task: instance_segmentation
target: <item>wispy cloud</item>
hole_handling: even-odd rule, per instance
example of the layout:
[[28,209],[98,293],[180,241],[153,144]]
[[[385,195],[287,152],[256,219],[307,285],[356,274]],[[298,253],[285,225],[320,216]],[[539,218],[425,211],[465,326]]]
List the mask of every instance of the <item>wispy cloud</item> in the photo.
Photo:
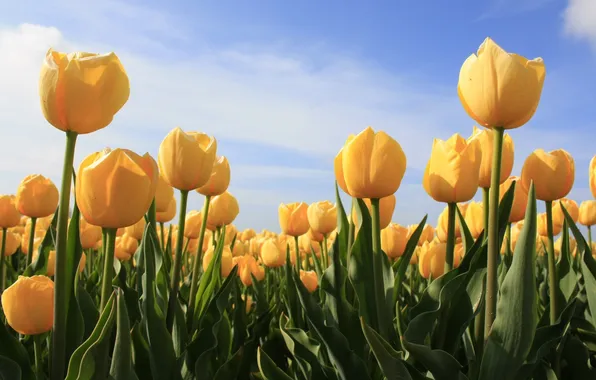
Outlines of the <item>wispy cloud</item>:
[[572,36],[590,41],[596,49],[596,2],[592,0],[569,0],[569,3],[563,14],[564,20],[564,29],[567,34]]

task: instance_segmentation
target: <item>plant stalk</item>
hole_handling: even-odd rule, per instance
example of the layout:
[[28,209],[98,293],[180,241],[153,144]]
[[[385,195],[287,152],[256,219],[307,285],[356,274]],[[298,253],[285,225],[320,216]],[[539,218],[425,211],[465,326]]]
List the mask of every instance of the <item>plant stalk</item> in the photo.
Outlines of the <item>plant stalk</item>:
[[389,326],[385,326],[385,318],[383,318],[383,314],[385,311],[385,300],[382,265],[382,257],[383,253],[381,247],[380,209],[380,199],[378,198],[371,199],[372,219],[372,237],[373,259],[373,278],[375,290],[375,299],[377,314],[377,321],[379,332],[382,336],[389,336]]
[[117,229],[111,228],[104,228],[103,232],[105,237],[106,246],[104,250],[104,264],[101,290],[100,313],[103,311],[112,293],[112,283],[114,275],[114,271],[113,267],[114,263],[114,256],[115,244]]
[[548,243],[547,252],[548,265],[549,287],[550,309],[550,323],[555,325],[558,315],[558,304],[556,295],[557,279],[554,245],[553,221],[552,216],[552,201],[545,201],[547,222]]
[[445,273],[450,271],[453,269],[454,259],[455,237],[456,210],[457,204],[455,203],[448,203],[448,224],[447,239],[446,248],[445,269]]
[[32,263],[33,251],[35,234],[35,230],[37,218],[33,217],[31,217],[31,221],[30,234],[28,242],[28,250],[26,263],[26,267],[27,267]]
[[184,241],[184,234],[188,194],[188,190],[180,190],[181,198],[179,214],[178,231],[175,258],[172,277],[170,286],[171,290],[168,302],[166,325],[169,332],[172,332],[175,314],[175,308],[178,297],[178,292],[180,284],[180,275],[183,258],[182,256]]

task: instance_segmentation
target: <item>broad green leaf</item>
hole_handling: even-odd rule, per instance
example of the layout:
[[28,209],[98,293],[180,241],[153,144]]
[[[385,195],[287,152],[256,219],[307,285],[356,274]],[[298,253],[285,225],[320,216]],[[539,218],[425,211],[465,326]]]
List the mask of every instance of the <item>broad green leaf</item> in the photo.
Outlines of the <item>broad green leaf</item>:
[[361,323],[364,334],[375,357],[385,377],[391,380],[412,380],[412,379],[407,369],[400,358],[400,354],[391,348],[390,344],[385,341],[377,332],[368,326],[366,324],[362,318]]
[[0,356],[0,380],[21,380],[22,378],[21,368],[17,363],[10,359],[4,356]]
[[569,250],[569,235],[566,221],[564,225],[561,238],[562,239],[560,259],[557,263],[557,277],[559,280],[558,289],[562,297],[564,297],[559,304],[566,304],[569,300],[577,284],[577,276],[571,264],[571,254]]
[[294,380],[280,369],[276,365],[266,353],[260,348],[258,350],[257,357],[259,369],[261,373],[265,380]]
[[76,288],[75,294],[83,319],[85,330],[83,337],[83,339],[87,339],[91,334],[99,318],[99,313],[97,309],[93,300],[89,294],[86,289],[79,284]]
[[124,294],[121,289],[117,289],[116,294],[116,305],[117,309],[116,324],[117,331],[115,343],[113,351],[110,375],[116,380],[133,380],[138,379],[134,370],[132,351],[132,344],[129,320]]
[[234,355],[218,369],[214,376],[213,380],[225,380],[236,379],[239,371],[243,353],[243,349],[241,347]]
[[500,296],[497,306],[497,315],[487,340],[481,367],[480,378],[484,380],[510,379],[514,376],[524,362],[530,350],[534,338],[537,321],[536,295],[537,291],[534,277],[535,263],[536,223],[536,201],[533,183],[530,187],[525,219],[523,229],[518,238],[513,257],[513,261],[500,290]]
[[137,322],[133,327],[131,332],[134,350],[133,349],[134,358],[135,372],[140,379],[152,380],[151,363],[149,347],[147,341],[143,335],[144,328]]
[[47,264],[49,253],[55,245],[57,221],[58,214],[59,214],[57,209],[50,225],[41,243],[38,248],[38,254],[32,262],[25,270],[23,274],[24,276],[43,275],[47,275]]
[[35,375],[34,375],[27,351],[17,338],[10,333],[4,323],[0,322],[0,356],[4,357],[9,360],[17,364],[20,368],[20,372],[23,380],[31,380],[35,379]]

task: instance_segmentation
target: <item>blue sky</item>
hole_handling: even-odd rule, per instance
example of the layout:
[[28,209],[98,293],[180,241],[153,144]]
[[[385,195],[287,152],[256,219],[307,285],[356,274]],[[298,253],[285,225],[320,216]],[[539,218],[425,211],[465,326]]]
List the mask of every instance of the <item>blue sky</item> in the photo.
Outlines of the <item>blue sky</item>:
[[[239,228],[277,229],[277,206],[282,202],[334,199],[333,158],[349,133],[357,133],[369,125],[389,132],[402,146],[408,158],[408,169],[399,192],[394,221],[405,224],[418,222],[427,212],[433,225],[443,206],[432,201],[421,187],[422,171],[429,156],[433,137],[445,139],[454,133],[471,134],[473,121],[465,114],[457,98],[456,86],[460,66],[488,35],[507,50],[532,58],[540,56],[546,61],[547,73],[541,106],[529,124],[511,133],[516,145],[514,174],[519,174],[524,158],[535,148],[568,150],[576,159],[576,187],[570,196],[579,202],[591,196],[587,186],[587,166],[595,152],[596,125],[596,8],[591,0],[391,1],[361,2],[329,1],[104,1],[95,3],[66,0],[40,2],[28,0],[4,3],[0,21],[0,47],[5,54],[0,75],[0,126],[3,136],[0,172],[0,192],[13,194],[21,178],[38,171],[59,182],[64,137],[42,119],[37,94],[37,79],[43,54],[51,46],[60,50],[115,51],[121,58],[131,80],[131,99],[108,128],[79,139],[76,161],[105,146],[124,147],[156,155],[161,140],[172,127],[208,132],[218,139],[219,152],[230,159],[233,179],[229,190],[239,199],[241,211],[236,223]],[[203,200],[196,194],[189,199],[191,208],[200,208]]]

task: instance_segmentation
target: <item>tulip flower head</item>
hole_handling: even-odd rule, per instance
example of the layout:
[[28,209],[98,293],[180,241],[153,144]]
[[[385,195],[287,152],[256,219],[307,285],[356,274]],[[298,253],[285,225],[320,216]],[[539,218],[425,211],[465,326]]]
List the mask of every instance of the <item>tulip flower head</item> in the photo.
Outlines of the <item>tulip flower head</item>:
[[22,215],[35,218],[41,218],[49,216],[55,212],[58,204],[59,193],[58,190],[51,180],[41,175],[29,175],[23,179],[19,185],[17,192],[16,199],[17,208]]
[[31,277],[19,276],[16,282],[4,291],[1,298],[2,307],[8,323],[14,330],[21,334],[28,335],[38,335],[52,330],[54,311],[54,284],[52,280],[45,276],[36,275]]

